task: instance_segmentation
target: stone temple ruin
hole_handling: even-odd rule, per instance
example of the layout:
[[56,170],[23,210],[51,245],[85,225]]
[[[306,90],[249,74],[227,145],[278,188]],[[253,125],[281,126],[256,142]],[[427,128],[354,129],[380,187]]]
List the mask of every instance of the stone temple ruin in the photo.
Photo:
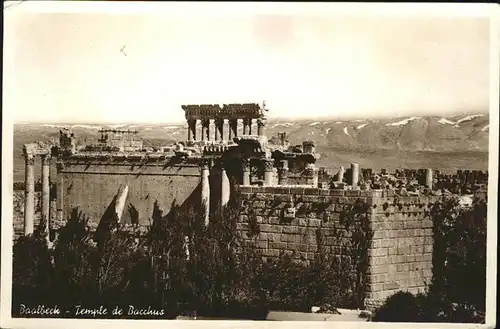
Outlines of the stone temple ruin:
[[[242,209],[238,231],[247,232],[248,209],[252,209],[260,226],[258,244],[266,257],[275,257],[284,251],[296,251],[301,258],[311,259],[316,245],[315,231],[319,228],[325,232],[327,245],[341,250],[341,244],[352,237],[350,229],[339,224],[340,214],[345,207],[361,199],[370,205],[369,218],[374,235],[369,251],[370,284],[365,303],[368,307],[379,303],[397,291],[406,290],[414,293],[422,291],[432,276],[432,222],[428,216],[429,209],[440,197],[440,191],[484,193],[488,173],[461,171],[458,175],[448,176],[429,169],[373,173],[371,169],[362,169],[354,162],[346,171],[342,166],[334,176],[315,165],[319,158],[313,141],[305,141],[300,145],[290,145],[284,133],[269,139],[266,135],[266,104],[245,104],[205,105],[182,105],[187,123],[187,139],[159,149],[146,148],[136,131],[110,129],[101,131],[101,137],[97,143],[90,145],[79,145],[76,136],[70,130],[60,130],[59,146],[48,148],[35,144],[24,145],[26,164],[24,234],[32,234],[34,229],[35,197],[34,158],[39,155],[42,160],[42,179],[41,218],[50,224],[46,225],[47,235],[54,227],[54,222],[63,222],[75,207],[79,207],[96,224],[112,204],[120,221],[131,222],[130,214],[123,210],[132,205],[139,214],[139,225],[148,225],[155,203],[166,213],[176,204],[181,206],[196,203],[204,205],[206,222],[215,207],[226,204],[236,187],[247,205]],[[57,186],[55,215],[50,212],[50,181]],[[49,177],[52,158],[56,160],[57,173],[55,179]],[[319,202],[327,206],[322,210],[314,209]],[[343,229],[331,230],[335,226]]]

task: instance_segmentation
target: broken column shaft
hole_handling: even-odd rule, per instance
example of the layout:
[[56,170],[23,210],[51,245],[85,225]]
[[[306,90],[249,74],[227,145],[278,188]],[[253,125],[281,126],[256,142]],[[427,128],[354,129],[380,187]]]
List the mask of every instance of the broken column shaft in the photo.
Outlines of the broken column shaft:
[[230,184],[229,179],[227,175],[226,171],[223,166],[221,169],[221,205],[224,206],[229,202],[230,194]]
[[287,185],[288,183],[288,172],[289,170],[288,165],[288,161],[286,160],[281,160],[280,162],[280,166],[278,170],[278,184],[281,185]]
[[433,172],[431,168],[427,168],[429,169],[426,169],[426,185],[429,190],[432,190],[433,188]]
[[354,187],[358,186],[359,178],[359,164],[357,163],[352,163],[351,166],[351,185]]
[[117,218],[118,222],[120,222],[125,206],[126,201],[128,193],[128,189],[129,189],[127,185],[121,185],[116,196],[115,211]]
[[343,166],[340,166],[338,173],[337,182],[339,182],[339,183],[343,182],[345,170]]

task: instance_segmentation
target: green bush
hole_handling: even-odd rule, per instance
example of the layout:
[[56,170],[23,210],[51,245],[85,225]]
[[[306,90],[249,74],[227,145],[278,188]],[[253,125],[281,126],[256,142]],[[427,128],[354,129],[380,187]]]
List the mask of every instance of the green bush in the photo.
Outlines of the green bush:
[[[354,237],[343,249],[344,256],[338,255],[318,242],[317,257],[309,262],[297,261],[294,255],[284,254],[273,260],[264,260],[256,245],[259,229],[255,216],[250,216],[250,238],[242,239],[237,230],[241,204],[236,194],[227,205],[211,214],[209,226],[205,226],[201,208],[195,206],[181,207],[173,205],[166,216],[155,202],[148,231],[143,234],[135,227],[131,230],[117,224],[116,217],[103,217],[96,233],[89,228],[88,218],[77,209],[72,212],[64,227],[60,229],[53,249],[48,249],[41,234],[21,238],[14,245],[13,316],[18,316],[19,303],[29,300],[33,307],[38,304],[55,304],[69,310],[76,305],[92,308],[120,306],[125,309],[130,304],[140,308],[166,309],[163,318],[174,318],[179,315],[195,313],[200,316],[264,319],[270,309],[308,312],[312,306],[329,304],[339,307],[362,307],[366,288],[367,250],[371,239],[365,203],[360,202],[345,210],[342,216],[342,225],[350,227]],[[317,239],[321,240],[320,228]]]

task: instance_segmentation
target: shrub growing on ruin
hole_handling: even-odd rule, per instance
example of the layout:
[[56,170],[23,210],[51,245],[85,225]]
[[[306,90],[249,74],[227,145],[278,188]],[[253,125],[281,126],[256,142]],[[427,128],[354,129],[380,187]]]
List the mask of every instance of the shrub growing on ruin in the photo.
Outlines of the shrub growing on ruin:
[[[486,299],[486,248],[487,220],[487,205],[485,200],[476,199],[470,208],[466,209],[460,207],[458,198],[453,197],[444,197],[440,202],[435,204],[431,210],[431,217],[433,221],[434,246],[433,263],[433,279],[429,290],[445,302],[457,304],[455,316],[461,313],[470,320],[477,320],[475,314],[484,314]],[[460,321],[459,317],[454,321]]]
[[42,303],[53,293],[51,290],[54,276],[51,266],[51,253],[46,243],[41,229],[37,228],[32,236],[21,236],[15,243],[13,247],[12,300],[12,312],[14,316],[19,313],[19,305],[23,304],[28,307],[34,307]]

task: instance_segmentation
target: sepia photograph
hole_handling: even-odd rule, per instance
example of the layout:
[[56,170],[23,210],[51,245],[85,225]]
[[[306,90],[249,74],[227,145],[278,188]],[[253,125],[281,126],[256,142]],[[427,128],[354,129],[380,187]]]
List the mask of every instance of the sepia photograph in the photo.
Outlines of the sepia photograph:
[[203,326],[225,321],[322,321],[371,326],[383,323],[424,323],[494,325],[496,314],[498,135],[498,22],[493,14],[498,7],[487,5],[361,4],[307,3],[181,3],[4,1],[2,182],[1,327],[36,327],[43,322],[46,327],[87,327],[95,320],[141,320],[158,326],[202,319]]

